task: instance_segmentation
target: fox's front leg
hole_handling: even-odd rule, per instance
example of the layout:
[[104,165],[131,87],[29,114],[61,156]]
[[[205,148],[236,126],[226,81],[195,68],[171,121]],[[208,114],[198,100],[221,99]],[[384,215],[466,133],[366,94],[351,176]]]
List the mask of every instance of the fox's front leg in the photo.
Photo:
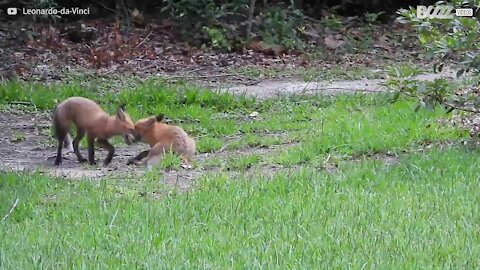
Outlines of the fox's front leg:
[[127,165],[136,164],[136,165],[140,165],[148,155],[149,154],[149,150],[144,150],[146,151],[143,151],[136,156],[132,158],[131,158],[127,161]]
[[89,164],[94,165],[96,164],[94,157],[94,147],[95,137],[89,134],[87,135],[88,151],[88,160]]
[[109,143],[108,140],[105,140],[97,139],[97,142],[100,146],[108,151],[108,154],[103,164],[106,166],[107,165],[112,161],[115,151],[114,146]]

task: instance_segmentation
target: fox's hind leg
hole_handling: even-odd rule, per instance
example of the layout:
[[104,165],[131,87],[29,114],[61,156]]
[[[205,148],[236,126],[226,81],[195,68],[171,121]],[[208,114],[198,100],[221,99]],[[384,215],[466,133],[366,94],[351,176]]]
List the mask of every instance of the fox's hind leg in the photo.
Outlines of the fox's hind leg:
[[163,154],[159,154],[155,155],[150,156],[150,158],[145,161],[147,169],[151,170],[153,167],[159,164],[161,160],[161,155]]
[[63,147],[64,149],[67,148],[67,150],[69,153],[74,152],[73,143],[73,141],[71,135],[68,133],[67,133],[63,143]]
[[56,135],[58,142],[57,153],[54,165],[60,165],[62,162],[62,155],[63,143],[67,134],[67,132],[63,130],[57,129],[56,131]]
[[97,142],[100,146],[108,151],[108,154],[105,160],[104,159],[104,164],[105,166],[109,164],[112,160],[115,152],[114,146],[109,143],[108,140],[103,140],[97,139]]
[[87,134],[88,152],[88,161],[90,165],[94,165],[96,164],[94,156],[95,148],[94,150],[95,137],[90,134]]
[[146,165],[148,169],[152,169],[152,167],[158,164],[165,153],[166,152],[170,149],[170,145],[162,143],[163,142],[159,142],[153,146],[150,150],[147,157],[146,157],[142,163]]
[[77,127],[77,133],[75,138],[73,142],[73,148],[78,160],[78,161],[82,163],[87,161],[81,154],[79,148],[79,144],[85,135],[85,131],[84,130]]
[[53,123],[52,128],[54,132],[54,135],[58,141],[57,153],[54,165],[59,165],[61,164],[63,159],[62,155],[62,151],[64,143],[64,142],[68,134],[70,128],[71,122],[65,119],[61,119],[61,117],[58,113],[57,111],[57,107],[56,106],[53,112]]

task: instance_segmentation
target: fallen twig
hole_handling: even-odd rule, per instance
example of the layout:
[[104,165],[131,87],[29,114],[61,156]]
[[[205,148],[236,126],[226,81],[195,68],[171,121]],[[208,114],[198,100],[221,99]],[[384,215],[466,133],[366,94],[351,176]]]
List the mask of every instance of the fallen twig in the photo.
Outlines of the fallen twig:
[[[392,91],[383,91],[375,90],[359,89],[353,88],[335,87],[320,87],[322,88],[317,88],[313,90],[342,90],[356,92],[368,92],[375,93],[394,92]],[[311,90],[306,90],[308,91],[312,91],[313,89]]]
[[142,45],[148,38],[152,33],[154,31],[150,31],[142,41],[134,47],[135,49]]
[[100,5],[106,10],[113,11],[111,12],[116,13],[116,9],[115,11],[114,9],[107,6],[99,1],[93,1],[96,3]]
[[11,208],[7,214],[3,217],[1,221],[3,222],[5,220],[9,217],[17,206],[19,201],[19,200],[20,199],[16,198]]
[[448,103],[445,103],[446,106],[449,107],[449,112],[451,112],[453,110],[458,110],[462,111],[475,113],[479,113],[480,111],[472,108],[465,108],[457,107],[452,104]]
[[219,153],[224,151],[230,144],[226,144],[219,149],[220,150],[215,151],[215,153]]
[[30,102],[20,101],[11,101],[9,102],[8,103],[8,104],[13,105],[26,105],[30,106],[34,105]]

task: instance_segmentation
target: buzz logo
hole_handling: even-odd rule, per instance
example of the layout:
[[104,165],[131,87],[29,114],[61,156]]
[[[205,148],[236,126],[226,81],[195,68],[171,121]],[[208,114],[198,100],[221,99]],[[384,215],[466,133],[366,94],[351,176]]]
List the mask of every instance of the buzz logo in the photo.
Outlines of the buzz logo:
[[420,5],[418,6],[417,7],[417,18],[422,19],[452,19],[453,17],[452,11],[454,10],[454,6],[444,5],[439,5],[433,6],[431,5],[427,7],[427,6]]

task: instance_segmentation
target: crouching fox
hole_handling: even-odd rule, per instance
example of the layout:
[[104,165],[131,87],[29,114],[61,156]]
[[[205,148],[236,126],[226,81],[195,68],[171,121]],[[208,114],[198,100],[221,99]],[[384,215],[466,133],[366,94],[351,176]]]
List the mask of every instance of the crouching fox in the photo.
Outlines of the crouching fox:
[[123,136],[127,144],[131,144],[130,138],[133,139],[135,134],[135,126],[131,118],[124,110],[124,105],[119,106],[115,116],[111,116],[101,109],[100,105],[89,99],[81,97],[70,97],[56,106],[53,111],[53,127],[54,135],[58,141],[57,155],[55,161],[55,165],[59,165],[62,161],[62,147],[72,141],[69,132],[72,124],[76,126],[77,133],[73,143],[73,149],[79,162],[83,162],[87,161],[81,154],[79,150],[79,144],[82,138],[86,135],[88,144],[88,162],[91,164],[96,164],[94,157],[94,145],[95,139],[100,146],[108,151],[107,157],[104,161],[104,165],[109,164],[114,156],[115,149],[108,141],[109,138],[119,135]]
[[141,152],[140,154],[135,157],[130,159],[127,164],[134,164],[141,165],[146,164],[148,168],[150,168],[159,163],[161,159],[166,152],[172,152],[181,156],[182,160],[188,165],[191,165],[192,159],[196,150],[195,140],[188,135],[182,128],[175,126],[162,123],[163,114],[139,120],[135,124],[135,130],[137,135],[136,140],[142,140],[151,146],[150,150]]

